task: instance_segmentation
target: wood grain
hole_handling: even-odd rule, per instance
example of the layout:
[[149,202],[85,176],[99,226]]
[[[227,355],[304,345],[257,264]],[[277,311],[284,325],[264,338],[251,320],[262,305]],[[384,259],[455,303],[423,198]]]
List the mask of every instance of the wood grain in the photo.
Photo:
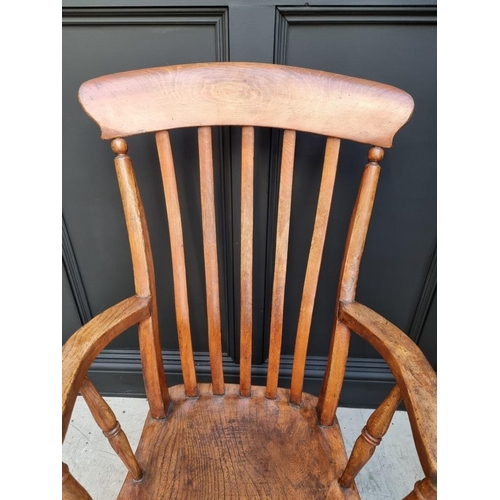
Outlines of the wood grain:
[[215,219],[215,198],[211,127],[200,127],[198,131],[198,137],[200,172],[200,182],[203,238],[204,259],[208,324],[208,336],[210,363],[213,389],[214,394],[221,396],[224,392],[224,379],[222,363],[222,348],[221,329],[219,283],[216,224]]
[[290,400],[293,404],[300,404],[303,385],[308,342],[312,319],[317,287],[330,211],[337,168],[340,140],[333,138],[328,138],[326,144],[323,171],[318,199],[317,209],[305,277],[294,351],[293,366],[291,381]]
[[378,408],[370,416],[366,425],[363,429],[361,434],[356,441],[353,448],[346,468],[338,483],[343,487],[350,486],[359,472],[369,460],[389,428],[392,419],[401,401],[401,392],[398,386],[396,385]]
[[165,374],[163,366],[158,319],[154,268],[150,240],[144,210],[131,160],[126,154],[127,150],[127,145],[124,139],[116,139],[110,144],[116,155],[115,160],[115,166],[125,217],[131,253],[136,294],[143,297],[150,297],[150,316],[139,323],[139,343],[145,389],[149,405],[154,418],[164,418],[169,400]]
[[242,127],[241,195],[241,245],[240,293],[240,394],[245,397],[251,396],[251,363],[252,353],[253,277],[253,207],[254,199],[253,195],[254,185],[254,127]]
[[365,244],[375,198],[380,171],[380,166],[376,163],[369,163],[365,168],[361,181],[360,187],[347,237],[345,253],[342,265],[340,283],[339,300],[350,301],[354,300],[358,281],[360,264]]
[[[337,300],[354,301],[360,265],[373,206],[380,170],[379,164],[371,161],[365,167],[350,222],[340,274]],[[335,313],[335,320],[327,365],[318,403],[318,414],[321,425],[330,425],[333,420],[340,396],[345,372],[350,339],[350,330],[338,320],[338,304]]]
[[[103,138],[110,139],[127,223],[137,295],[107,309],[74,334],[63,347],[63,441],[79,387],[96,419],[131,467],[119,499],[252,498],[359,499],[354,479],[386,431],[401,394],[406,405],[419,457],[426,476],[406,498],[431,500],[436,497],[437,468],[436,445],[436,375],[416,345],[399,329],[366,307],[354,302],[360,265],[384,152],[382,147],[391,147],[394,134],[407,122],[413,110],[413,99],[401,90],[380,83],[308,69],[260,63],[205,63],[138,70],[101,77],[84,83],[78,92],[82,106],[101,128]],[[215,125],[242,125],[241,224],[241,364],[240,385],[224,384],[222,368],[221,328],[211,128]],[[326,373],[319,399],[302,392],[305,361],[341,138],[372,145],[352,215],[340,274],[334,325]],[[253,262],[254,125],[285,129],[281,162],[267,383],[266,388],[251,386]],[[155,132],[164,189],[172,256],[175,308],[184,385],[167,389],[161,358],[152,254],[144,211],[124,136]],[[290,391],[278,388],[293,177],[296,130],[328,136],[317,210],[300,309]],[[213,384],[197,384],[192,345],[182,224],[173,156],[168,129],[198,127],[201,199],[210,360]],[[137,323],[150,410],[135,458],[125,444],[117,420],[85,375],[96,355],[120,333]],[[369,419],[348,462],[335,414],[344,376],[351,328],[376,348],[388,363],[398,385]],[[63,465],[64,499],[90,498]]]
[[166,204],[172,261],[175,306],[177,327],[182,371],[186,395],[195,397],[198,392],[192,345],[186,271],[183,234],[181,216],[173,156],[171,146],[169,134],[166,130],[156,134],[156,139],[162,176]]
[[122,429],[114,413],[106,402],[99,393],[88,377],[85,377],[80,387],[80,391],[94,419],[107,438],[111,446],[120,458],[129,471],[134,480],[140,480],[143,474],[137,462],[129,443],[128,439]]
[[65,436],[78,391],[87,371],[98,354],[115,338],[127,329],[150,316],[150,298],[133,296],[109,308],[98,315],[72,335],[64,345],[62,351],[62,425],[63,441]]
[[432,481],[427,478],[423,480],[417,481],[417,482],[413,491],[402,500],[437,500],[437,491],[436,487],[432,483]]
[[62,466],[62,500],[92,500],[88,493],[74,477],[70,474],[67,464],[63,463]]
[[315,409],[316,398],[305,393],[300,409],[288,404],[289,392],[280,388],[274,400],[266,399],[263,387],[252,387],[252,398],[240,398],[238,385],[227,384],[224,397],[213,397],[209,384],[200,384],[200,396],[195,399],[185,399],[182,387],[171,387],[172,412],[164,423],[147,418],[136,455],[146,473],[142,482],[134,483],[128,475],[118,498],[131,500],[188,499],[218,500],[223,499],[350,499],[359,498],[355,487],[343,490],[338,485],[337,480],[346,464],[347,460],[338,422],[326,429],[317,425]]
[[85,110],[99,125],[104,139],[183,127],[219,125],[258,126],[304,131],[386,147],[391,147],[394,134],[407,122],[413,111],[413,99],[406,92],[391,86],[366,80],[321,71],[282,65],[242,62],[223,62],[183,65],[136,70],[100,77],[84,83],[79,89],[79,100]]
[[285,130],[283,138],[281,168],[279,192],[278,212],[276,244],[270,326],[270,340],[267,381],[266,386],[266,397],[271,398],[276,397],[278,382],[282,337],[284,301],[286,276],[291,205],[296,135],[295,131]]
[[437,381],[436,374],[419,348],[410,338],[394,325],[372,310],[361,304],[355,302],[351,303],[341,302],[340,306],[339,317],[342,322],[368,342],[381,354],[389,366],[401,391],[409,419],[416,447],[422,467],[426,476],[433,484],[437,484]]

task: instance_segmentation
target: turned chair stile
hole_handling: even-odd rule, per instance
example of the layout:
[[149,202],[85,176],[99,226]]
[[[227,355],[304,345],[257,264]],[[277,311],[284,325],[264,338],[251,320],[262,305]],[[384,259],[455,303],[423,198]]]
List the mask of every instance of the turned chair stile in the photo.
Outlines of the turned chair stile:
[[[349,227],[339,282],[338,301],[354,302],[359,272],[359,268],[373,206],[380,170],[379,162],[383,157],[383,150],[379,147],[375,147],[369,150],[369,161],[364,170]],[[338,319],[338,308],[335,313],[335,321],[326,372],[318,402],[318,410],[319,420],[322,425],[332,425],[338,403],[347,360],[350,337],[350,329]]]
[[[300,68],[252,63],[206,63],[131,71],[94,79],[81,86],[79,97],[83,108],[101,127],[102,138],[111,141],[132,256],[135,295],[100,314],[74,334],[63,348],[63,440],[78,391],[82,394],[94,418],[129,471],[118,499],[206,498],[250,498],[360,498],[354,481],[387,431],[396,408],[404,400],[425,477],[405,499],[436,499],[436,376],[418,347],[398,328],[355,300],[359,271],[385,150],[392,146],[393,137],[411,116],[414,101],[406,92],[379,83]],[[241,126],[240,350],[239,385],[224,382],[220,294],[212,136],[212,126]],[[367,144],[368,156],[350,222],[340,274],[330,349],[322,387],[318,398],[303,392],[307,351],[341,147],[343,139]],[[265,388],[252,385],[254,198],[255,127],[283,129],[270,319],[269,353]],[[125,137],[149,132],[155,135],[164,194],[171,251],[175,314],[183,384],[168,388],[162,362],[153,261],[145,214]],[[301,131],[325,136],[323,166],[297,324],[290,390],[279,388],[279,383],[296,139]],[[193,351],[183,225],[176,170],[169,130],[193,126],[197,129],[203,253],[211,384],[198,383]],[[86,375],[93,360],[110,341],[135,323],[139,325],[139,340],[146,394],[150,409],[135,455],[115,416]],[[352,331],[374,346],[389,364],[397,384],[369,418],[348,460],[336,416]],[[63,498],[70,500],[91,498],[63,463]]]
[[131,251],[136,296],[149,298],[150,316],[138,324],[139,342],[144,375],[145,388],[152,415],[156,418],[164,418],[169,401],[169,397],[162,362],[159,332],[154,269],[149,235],[143,205],[139,192],[131,160],[127,155],[128,145],[124,139],[116,139],[111,142],[111,147],[116,156],[114,161],[125,217]]

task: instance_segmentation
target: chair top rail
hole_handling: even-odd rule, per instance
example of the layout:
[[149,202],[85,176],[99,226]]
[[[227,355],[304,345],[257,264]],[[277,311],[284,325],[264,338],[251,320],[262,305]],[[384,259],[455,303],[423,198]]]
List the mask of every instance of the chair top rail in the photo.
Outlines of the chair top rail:
[[409,120],[414,108],[413,98],[404,91],[389,85],[317,70],[270,64],[242,62],[222,62],[179,65],[136,70],[103,76],[85,82],[79,89],[79,100],[85,111],[100,127],[103,140],[150,132],[187,127],[218,126],[259,126],[303,131],[385,147],[391,147],[394,135]]

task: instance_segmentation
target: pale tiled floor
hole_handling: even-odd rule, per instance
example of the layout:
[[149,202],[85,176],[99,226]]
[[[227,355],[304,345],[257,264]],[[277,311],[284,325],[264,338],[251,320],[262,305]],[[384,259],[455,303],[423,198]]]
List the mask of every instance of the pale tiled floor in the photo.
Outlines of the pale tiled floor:
[[[76,404],[63,448],[63,459],[68,465],[72,473],[88,491],[94,500],[110,500],[116,498],[126,473],[126,469],[117,457],[93,419],[83,400],[79,397]],[[362,499],[371,500],[401,500],[413,489],[413,484],[424,476],[416,453],[406,412],[397,411],[388,432],[377,449],[374,455],[358,476],[356,482]],[[106,398],[127,435],[134,451],[138,442],[147,410],[147,403],[144,399],[126,398]],[[337,416],[342,430],[348,454],[372,410],[339,408]]]

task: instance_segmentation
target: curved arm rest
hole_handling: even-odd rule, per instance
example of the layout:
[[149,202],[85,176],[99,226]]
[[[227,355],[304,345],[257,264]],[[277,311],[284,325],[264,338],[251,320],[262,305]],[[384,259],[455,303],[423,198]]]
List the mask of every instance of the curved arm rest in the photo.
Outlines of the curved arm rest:
[[435,485],[437,481],[437,379],[436,374],[419,348],[405,333],[377,313],[363,305],[355,302],[340,302],[339,313],[339,319],[351,329],[374,347],[382,356],[388,364],[400,388],[407,411],[421,465],[427,478]]
[[73,334],[63,346],[62,355],[63,376],[62,391],[62,418],[63,442],[71,414],[81,383],[93,361],[104,347],[125,330],[150,316],[150,298],[133,296],[111,307],[99,314]]

